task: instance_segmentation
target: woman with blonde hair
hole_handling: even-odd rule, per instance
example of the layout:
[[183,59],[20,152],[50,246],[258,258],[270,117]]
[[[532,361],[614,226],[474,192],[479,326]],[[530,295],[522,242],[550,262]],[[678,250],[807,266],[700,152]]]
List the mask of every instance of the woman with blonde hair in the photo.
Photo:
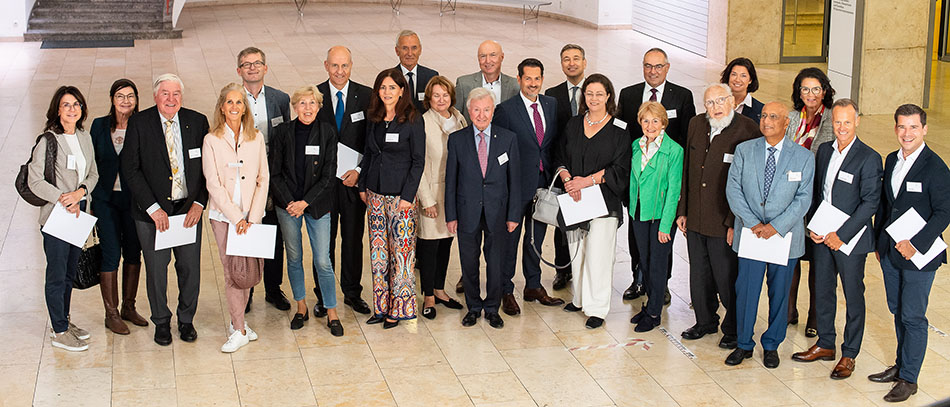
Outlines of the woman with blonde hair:
[[263,259],[226,255],[229,228],[234,228],[238,235],[245,234],[252,224],[261,223],[264,213],[269,188],[269,173],[264,138],[254,126],[253,113],[248,107],[246,93],[240,84],[230,83],[221,90],[214,110],[211,132],[204,138],[202,152],[202,164],[209,196],[208,216],[217,245],[224,272],[226,297],[231,321],[228,340],[221,348],[221,352],[232,353],[257,338],[257,334],[247,326],[244,315],[250,288],[260,281],[263,270]]

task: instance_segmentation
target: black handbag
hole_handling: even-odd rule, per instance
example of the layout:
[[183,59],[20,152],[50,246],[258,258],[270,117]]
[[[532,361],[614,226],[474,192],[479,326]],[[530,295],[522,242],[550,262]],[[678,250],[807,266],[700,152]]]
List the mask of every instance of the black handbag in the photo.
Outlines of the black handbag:
[[[50,132],[45,132],[38,137],[34,146],[34,151],[40,139],[45,138],[47,142],[46,147],[44,174],[44,179],[53,186],[56,186],[55,179],[55,167],[56,157],[58,153],[58,145],[54,135]],[[49,202],[37,196],[30,190],[28,177],[29,169],[29,165],[32,161],[32,152],[30,158],[25,164],[21,165],[15,181],[15,187],[19,195],[28,203],[34,206],[43,206]]]
[[97,233],[97,228],[93,228],[93,231],[84,246],[78,260],[78,268],[76,276],[73,280],[73,287],[77,289],[85,289],[96,286],[100,283],[100,272],[102,268],[103,255],[102,250]]

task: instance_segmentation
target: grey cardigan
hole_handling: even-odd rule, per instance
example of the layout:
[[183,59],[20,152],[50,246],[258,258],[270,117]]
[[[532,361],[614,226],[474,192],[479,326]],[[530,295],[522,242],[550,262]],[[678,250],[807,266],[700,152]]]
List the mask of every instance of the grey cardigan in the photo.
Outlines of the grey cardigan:
[[86,160],[86,178],[80,181],[77,170],[67,170],[67,164],[68,156],[73,154],[63,134],[54,134],[58,145],[55,169],[55,187],[44,179],[46,147],[46,138],[41,138],[33,152],[32,160],[29,166],[28,185],[34,194],[49,202],[40,208],[39,224],[43,227],[55,204],[63,193],[75,191],[81,184],[86,187],[87,192],[92,192],[98,180],[98,172],[91,138],[87,132],[77,129],[76,133],[83,155]]
[[[816,156],[818,148],[821,144],[831,141],[835,139],[832,126],[831,109],[826,108],[824,114],[822,115],[818,130],[812,143],[809,150]],[[800,111],[791,110],[788,115],[790,120],[786,133],[786,137],[793,141],[801,121],[801,115]]]

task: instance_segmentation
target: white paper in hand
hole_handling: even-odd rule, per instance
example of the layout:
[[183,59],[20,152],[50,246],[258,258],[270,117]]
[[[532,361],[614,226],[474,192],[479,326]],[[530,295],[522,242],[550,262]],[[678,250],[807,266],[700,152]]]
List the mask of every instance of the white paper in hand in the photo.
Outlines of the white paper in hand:
[[846,243],[839,247],[839,251],[843,253],[849,257],[857,243],[861,238],[865,232],[868,226],[864,226],[851,240],[851,241]]
[[740,238],[738,257],[743,258],[781,265],[788,265],[790,249],[793,233],[789,232],[783,237],[777,233],[768,239],[763,239],[759,238],[752,232],[750,228],[742,228]]
[[922,269],[934,259],[938,255],[948,248],[947,244],[939,236],[930,248],[926,253],[922,253],[919,251],[910,259],[918,269]]
[[337,148],[338,148],[337,155],[337,170],[336,177],[342,180],[344,175],[347,171],[355,169],[359,164],[363,155],[342,143],[338,143]]
[[828,201],[822,200],[818,208],[806,227],[817,235],[824,236],[832,232],[836,232],[851,216],[836,208]]
[[246,233],[242,235],[237,234],[235,225],[229,223],[227,241],[226,254],[232,256],[254,257],[256,258],[273,259],[275,246],[277,225],[255,224],[248,228]]
[[557,196],[560,209],[566,225],[569,226],[599,217],[607,215],[608,211],[599,185],[593,185],[589,187],[581,189],[581,197],[580,201],[575,202],[569,194],[565,193]]
[[190,228],[184,228],[185,214],[169,216],[169,228],[163,232],[156,230],[155,243],[155,250],[161,250],[195,243],[197,238],[197,225]]
[[66,242],[77,247],[82,248],[90,234],[98,218],[80,210],[78,219],[74,214],[70,214],[61,203],[57,202],[42,229],[43,232]]
[[890,225],[885,230],[895,242],[899,242],[912,239],[926,224],[926,222],[914,208],[910,208],[902,215]]

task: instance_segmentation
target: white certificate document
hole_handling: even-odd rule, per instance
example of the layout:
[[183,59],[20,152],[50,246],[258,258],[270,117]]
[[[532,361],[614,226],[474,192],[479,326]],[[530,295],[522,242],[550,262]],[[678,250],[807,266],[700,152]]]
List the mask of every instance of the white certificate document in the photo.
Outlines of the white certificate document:
[[342,143],[338,143],[337,162],[337,178],[342,179],[344,173],[345,173],[358,167],[363,155]]
[[70,214],[61,203],[57,202],[42,229],[43,232],[73,245],[82,249],[98,218],[81,210],[78,219],[74,214]]
[[607,215],[608,211],[599,185],[593,185],[589,187],[581,189],[581,200],[576,202],[569,194],[565,193],[557,196],[560,209],[566,225],[569,226],[599,217]]
[[852,239],[851,241],[846,243],[839,247],[839,251],[840,251],[849,257],[857,243],[866,231],[867,227],[868,226],[864,226]]
[[947,244],[939,236],[934,242],[930,249],[926,253],[922,253],[918,250],[916,254],[910,259],[918,269],[921,269],[931,262],[935,257],[948,248]]
[[904,240],[909,240],[915,236],[926,224],[926,222],[914,208],[910,208],[902,215],[890,225],[885,230],[896,243]]
[[742,228],[740,238],[738,257],[743,258],[781,265],[787,265],[789,260],[789,256],[793,233],[789,232],[783,237],[777,233],[768,239],[763,239],[759,238],[752,232],[750,228]]
[[817,235],[824,236],[832,232],[836,232],[851,216],[836,208],[828,201],[823,200],[806,227]]
[[185,213],[180,215],[168,216],[169,228],[163,232],[156,230],[155,243],[155,250],[161,250],[195,243],[197,238],[197,225],[190,228],[184,228]]
[[258,224],[251,225],[243,235],[237,235],[235,225],[229,223],[227,241],[226,254],[232,256],[237,256],[273,259],[274,255],[277,227],[276,225]]

